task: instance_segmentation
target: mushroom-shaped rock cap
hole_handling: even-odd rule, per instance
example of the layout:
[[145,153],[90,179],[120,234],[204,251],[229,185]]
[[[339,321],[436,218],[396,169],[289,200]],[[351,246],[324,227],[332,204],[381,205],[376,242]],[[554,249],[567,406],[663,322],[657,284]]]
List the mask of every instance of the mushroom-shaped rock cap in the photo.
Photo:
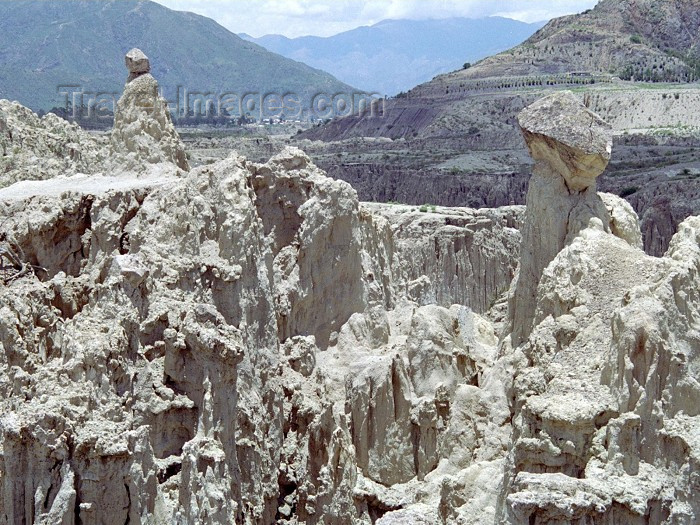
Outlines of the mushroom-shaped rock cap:
[[605,169],[611,157],[613,135],[611,126],[587,108],[569,91],[561,91],[543,98],[524,109],[518,116],[518,120],[532,157],[537,161],[545,162],[565,179],[570,190],[582,191],[594,184],[595,180]]
[[139,76],[150,72],[150,63],[148,58],[139,48],[134,48],[127,53],[125,57],[125,64],[130,74],[129,81],[130,81]]

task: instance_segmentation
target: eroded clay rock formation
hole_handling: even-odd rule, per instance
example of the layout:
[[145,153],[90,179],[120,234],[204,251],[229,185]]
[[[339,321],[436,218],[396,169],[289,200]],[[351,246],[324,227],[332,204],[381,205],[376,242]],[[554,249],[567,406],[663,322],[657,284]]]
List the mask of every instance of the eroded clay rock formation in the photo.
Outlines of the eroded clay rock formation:
[[139,48],[134,48],[127,53],[125,57],[125,62],[129,75],[127,81],[127,83],[144,74],[150,73],[150,62],[147,56]]
[[526,200],[526,218],[522,232],[523,236],[519,272],[513,287],[511,314],[513,344],[520,344],[530,333],[537,289],[542,271],[561,250],[594,218],[599,218],[608,227],[609,213],[596,191],[595,180],[604,170],[611,156],[612,144],[612,128],[584,106],[571,92],[563,91],[543,98],[522,111],[518,118],[526,143],[535,162]]
[[418,208],[409,206],[362,203],[363,207],[371,213],[371,220],[378,225],[384,219],[388,224],[394,243],[393,249],[397,262],[393,269],[391,280],[395,288],[405,287],[396,291],[423,305],[436,304],[446,307],[456,304],[465,305],[480,313],[486,313],[501,295],[507,292],[514,275],[520,246],[520,230],[524,216],[524,209],[521,205],[492,209],[448,208]]
[[555,257],[542,276],[536,305],[535,328],[522,350],[527,364],[515,376],[514,437],[505,517],[510,523],[555,523],[586,520],[593,523],[694,523],[698,516],[698,490],[689,474],[697,469],[698,405],[700,390],[694,370],[700,357],[693,327],[699,304],[697,217],[685,220],[665,258],[652,258],[602,229],[596,222]]
[[102,139],[89,135],[76,124],[71,124],[51,113],[39,118],[35,113],[15,102],[0,99],[0,188],[24,180],[44,180],[75,173],[95,173],[100,170],[101,164],[106,156],[105,143]]
[[[122,108],[133,123],[117,130],[106,165],[127,158],[117,177],[86,176],[70,187],[58,179],[0,189],[0,234],[19,260],[0,267],[0,525],[29,524],[179,525],[410,524],[443,525],[609,523],[694,525],[700,515],[698,479],[700,408],[698,321],[700,317],[700,219],[685,220],[664,258],[649,257],[640,250],[639,224],[633,211],[616,197],[595,194],[593,180],[605,161],[607,127],[563,96],[540,103],[522,119],[538,162],[523,229],[531,247],[522,250],[515,292],[528,301],[506,305],[502,297],[516,262],[522,210],[434,210],[360,203],[349,184],[327,178],[300,149],[288,148],[265,163],[252,163],[234,153],[224,160],[188,171],[179,170],[177,154],[143,130],[156,121],[130,104],[142,89],[157,106],[150,75],[144,74],[128,83]],[[591,134],[578,137],[538,122],[539,113],[570,131],[588,118]],[[127,127],[145,148],[128,149]],[[144,176],[144,165],[154,168],[158,176]],[[517,320],[517,337],[507,319]]]
[[[126,63],[130,73],[129,80],[115,110],[115,125],[109,137],[91,134],[51,113],[40,118],[30,110],[15,102],[0,100],[0,188],[22,181],[65,179],[78,175],[99,175],[110,177],[126,173],[150,174],[161,177],[182,170],[189,170],[186,153],[171,119],[167,103],[159,94],[157,81],[148,73],[150,67],[147,57],[137,48],[127,54]],[[84,183],[76,180],[74,184],[66,181],[67,188]]]
[[[502,352],[516,362],[512,385],[513,434],[503,482],[499,520],[513,524],[544,523],[695,523],[700,517],[698,504],[699,490],[691,473],[697,471],[700,385],[697,375],[700,351],[694,327],[700,306],[698,219],[694,216],[683,222],[665,257],[655,258],[642,253],[638,220],[627,206],[611,195],[601,195],[610,215],[595,217],[587,189],[575,196],[587,200],[584,208],[562,217],[560,237],[534,238],[552,232],[545,228],[524,230],[524,244],[529,237],[536,247],[564,240],[561,249],[535,278],[537,282],[526,328],[505,336]],[[560,143],[529,136],[540,144],[532,153],[542,157],[555,156],[550,165],[565,178],[572,170],[562,161]],[[604,140],[596,140],[592,134],[584,141],[597,146],[599,158],[593,160],[589,178],[592,182],[605,159]],[[551,175],[549,191],[560,191],[554,202],[571,199],[570,187]],[[544,215],[538,200],[528,198],[527,221],[536,216],[547,223],[556,215]],[[538,107],[554,102],[546,99],[524,114],[523,125],[528,126]],[[538,256],[523,245],[521,265],[532,264],[532,258]],[[534,175],[535,190],[547,195],[543,180]],[[511,319],[524,315],[517,303],[511,303]],[[588,115],[601,138],[605,137],[605,127]],[[572,215],[584,217],[571,226]],[[511,350],[510,342],[523,343]]]
[[167,102],[160,94],[157,80],[149,74],[150,64],[147,57],[139,49],[133,49],[126,56],[126,64],[129,71],[129,78],[115,110],[114,125],[111,136],[112,167],[127,171],[136,171],[145,165],[171,162],[181,169],[187,171],[189,166],[184,148],[172,122]]
[[[436,482],[426,482],[443,461],[448,472],[472,461],[459,443],[478,449],[489,421],[474,421],[470,409],[490,404],[477,385],[495,357],[496,336],[490,323],[464,306],[422,306],[411,300],[412,278],[401,269],[407,259],[423,257],[402,247],[391,224],[424,224],[425,214],[411,210],[390,220],[361,205],[350,185],[326,177],[301,150],[288,149],[265,164],[253,164],[238,156],[186,173],[146,179],[137,173],[119,175],[120,185],[112,189],[98,177],[67,193],[48,180],[29,197],[12,186],[0,194],[2,228],[33,270],[0,286],[0,392],[2,400],[0,474],[0,523],[257,523],[368,523],[419,498],[425,501],[426,516],[438,519],[440,473]],[[515,232],[491,209],[487,225],[476,212],[462,211],[462,226],[474,225],[487,245],[504,253],[478,255],[484,265],[512,255],[505,272],[513,267]],[[455,280],[464,280],[477,267],[452,268]],[[430,218],[444,227],[454,214],[437,212]],[[449,248],[447,236],[441,241],[447,251],[477,252],[476,247]],[[505,399],[501,399],[501,426],[508,420]]]

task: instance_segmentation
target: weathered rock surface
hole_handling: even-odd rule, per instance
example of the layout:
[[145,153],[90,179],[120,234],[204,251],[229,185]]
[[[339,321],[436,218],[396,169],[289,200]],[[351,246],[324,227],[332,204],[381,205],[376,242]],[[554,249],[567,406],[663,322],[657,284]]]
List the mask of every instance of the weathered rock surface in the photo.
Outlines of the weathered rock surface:
[[30,110],[15,102],[0,99],[0,188],[24,180],[45,180],[72,173],[96,173],[106,156],[105,143],[102,139],[91,136],[75,124],[71,124],[51,113],[40,118]]
[[[602,219],[594,216],[566,240],[565,245],[536,277],[538,283],[530,324],[521,345],[514,332],[504,339],[502,352],[522,361],[513,377],[513,435],[506,465],[499,520],[509,523],[695,523],[698,519],[698,487],[694,480],[699,429],[695,420],[700,386],[695,368],[700,357],[695,319],[699,306],[699,292],[697,216],[683,222],[666,255],[659,259],[641,253],[638,223],[628,208],[609,195],[601,195],[610,214]],[[523,246],[521,265],[534,255]],[[511,319],[520,315],[511,302]],[[527,221],[534,217],[528,200]],[[511,341],[520,345],[513,351]]]
[[660,259],[642,255],[639,250],[604,231],[600,224],[587,229],[556,257],[544,272],[538,293],[535,327],[523,349],[527,365],[516,374],[514,433],[505,519],[512,523],[555,523],[584,520],[595,523],[695,523],[698,515],[698,489],[693,480],[698,432],[696,417],[699,387],[694,369],[699,356],[694,324],[698,301],[678,301],[676,297],[698,297],[696,217],[684,222],[667,255]]
[[128,82],[115,110],[114,127],[110,138],[113,161],[119,168],[134,171],[146,164],[156,164],[166,162],[171,162],[181,169],[187,171],[189,166],[185,152],[171,119],[167,103],[158,90],[158,82],[147,72],[150,68],[148,60],[140,50],[134,49],[127,54],[126,61],[130,74]]
[[138,74],[128,83],[116,107],[114,128],[108,137],[85,132],[76,124],[71,124],[51,113],[40,118],[30,110],[15,102],[0,100],[0,188],[22,181],[57,179],[78,175],[94,175],[111,176],[123,173],[145,172],[175,173],[178,169],[188,171],[189,165],[184,148],[172,122],[166,101],[159,94],[157,81],[147,72],[148,59],[133,50],[126,57],[127,66]]
[[150,62],[147,56],[139,48],[134,48],[127,53],[125,57],[125,62],[129,75],[127,83],[144,74],[150,73]]
[[607,229],[610,214],[595,190],[595,180],[604,170],[611,156],[612,140],[612,128],[581,104],[571,92],[564,91],[543,98],[521,112],[519,119],[523,134],[535,163],[529,185],[519,271],[513,285],[512,303],[510,308],[513,344],[518,345],[526,339],[530,332],[535,309],[535,300],[542,271],[563,248],[594,218],[603,221]]
[[[473,385],[493,360],[495,336],[488,323],[464,307],[421,306],[407,299],[410,282],[392,275],[410,255],[397,247],[389,220],[360,207],[349,185],[326,178],[299,150],[289,150],[264,165],[254,165],[234,156],[217,164],[193,170],[185,179],[172,178],[96,194],[74,193],[23,200],[2,193],[4,229],[37,270],[3,289],[3,458],[0,464],[5,496],[0,513],[9,523],[31,514],[37,522],[57,513],[65,520],[112,516],[106,523],[136,522],[177,523],[272,523],[276,517],[297,517],[311,523],[377,517],[394,506],[380,487],[426,477],[439,463],[441,442],[452,438],[446,431],[451,397],[463,380]],[[504,250],[493,259],[515,255],[515,236],[500,221],[478,222],[478,212],[464,211],[463,221],[477,225],[486,245]],[[36,485],[18,484],[30,456]],[[465,280],[477,267],[454,269],[454,279]],[[53,495],[63,486],[78,508]],[[499,290],[494,286],[490,296],[473,297],[474,302],[494,301]],[[109,499],[90,487],[112,486]],[[368,485],[359,493],[358,467]],[[430,354],[441,355],[436,369]],[[409,212],[415,221],[427,215]],[[63,386],[55,392],[56,376]]]
[[[446,307],[456,304],[466,305],[478,313],[486,313],[493,305],[495,300],[507,291],[516,269],[515,263],[520,247],[520,229],[524,215],[524,208],[520,206],[486,209],[430,207],[415,208],[410,206],[363,203],[362,208],[370,213],[371,222],[376,225],[367,235],[375,235],[374,228],[388,226],[393,243],[394,262],[389,282],[393,289],[392,297],[406,296],[421,305],[436,304]],[[371,246],[372,238],[363,240],[363,245]]]
[[[412,482],[411,495],[444,457],[464,455],[447,446],[460,431],[458,426],[447,433],[450,399],[464,380],[473,385],[494,359],[496,337],[489,323],[465,306],[446,308],[427,304],[434,300],[448,306],[458,300],[482,312],[503,292],[513,271],[518,242],[519,210],[436,210],[430,213],[360,205],[350,185],[327,178],[302,151],[289,149],[264,164],[252,164],[236,156],[186,174],[165,170],[157,177],[120,171],[119,184],[101,174],[85,179],[70,191],[55,179],[29,187],[24,182],[1,192],[3,231],[31,272],[23,276],[11,274],[0,290],[2,308],[0,388],[3,400],[0,523],[88,523],[270,523],[287,519],[311,523],[368,522],[409,502],[400,492],[386,493],[386,484]],[[171,167],[175,157],[161,157],[161,144],[147,140],[131,160],[147,163],[151,153]],[[450,284],[477,281],[484,268],[492,268],[487,286],[452,292]],[[116,154],[106,164],[129,154],[116,129],[111,142]],[[426,243],[420,254],[410,248],[415,240]],[[148,115],[134,114],[140,130]],[[145,75],[128,84],[130,88],[150,79]],[[438,369],[428,355],[440,354]],[[437,502],[428,502],[431,513],[437,515]]]
[[518,117],[519,123],[531,155],[536,163],[545,164],[564,178],[567,187],[570,193],[583,191],[594,185],[596,177],[603,173],[611,157],[613,133],[612,127],[588,109],[569,91],[562,91],[543,98],[523,110]]
[[[634,212],[617,197],[596,194],[593,183],[606,140],[573,146],[557,128],[531,138],[539,161],[523,225],[522,208],[472,210],[361,204],[349,184],[328,178],[302,151],[289,147],[263,164],[236,155],[186,172],[177,167],[179,141],[143,137],[150,116],[126,104],[140,148],[130,151],[128,136],[114,134],[106,166],[125,158],[130,161],[112,178],[102,173],[14,185],[0,191],[0,232],[22,264],[3,264],[0,291],[0,524],[329,524],[471,524],[655,523],[693,525],[700,516],[698,474],[699,413],[700,219],[685,220],[664,258],[647,257],[640,249],[639,225]],[[536,252],[522,249],[516,292],[527,289],[530,311],[508,309],[503,298],[517,261],[520,227]],[[147,73],[128,84],[126,94],[154,93]],[[570,191],[571,160],[580,161],[574,179],[589,186]],[[507,319],[526,327],[515,337]],[[580,110],[564,101],[561,111]]]

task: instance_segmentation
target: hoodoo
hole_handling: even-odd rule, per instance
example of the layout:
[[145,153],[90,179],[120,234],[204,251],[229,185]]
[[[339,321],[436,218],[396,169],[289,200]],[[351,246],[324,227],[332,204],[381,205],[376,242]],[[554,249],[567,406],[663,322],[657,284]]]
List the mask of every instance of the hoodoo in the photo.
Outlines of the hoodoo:
[[126,66],[129,72],[128,80],[123,93],[115,108],[114,127],[111,136],[112,152],[118,155],[120,164],[136,171],[145,164],[153,164],[171,162],[183,170],[190,170],[184,149],[171,119],[167,101],[159,95],[158,82],[150,73],[150,63],[145,54],[138,49],[132,49],[125,57]]
[[536,164],[529,186],[519,271],[511,289],[509,318],[511,325],[502,338],[501,359],[492,370],[504,367],[513,370],[512,381],[505,374],[500,378],[502,387],[510,393],[511,435],[496,523],[520,524],[601,523],[697,524],[700,513],[697,482],[693,481],[697,468],[700,388],[697,378],[699,351],[697,328],[699,305],[700,224],[696,216],[683,221],[664,258],[651,257],[642,252],[638,218],[621,198],[595,192],[595,182],[610,158],[611,134],[609,126],[565,91],[539,100],[520,114],[519,123]]
[[522,111],[517,118],[531,155],[536,162],[529,185],[519,273],[514,282],[511,304],[512,339],[515,346],[529,336],[534,313],[536,294],[542,271],[563,248],[595,217],[607,225],[609,221],[609,214],[603,202],[596,192],[596,179],[605,169],[611,157],[613,132],[611,127],[588,109],[568,90],[544,97]]

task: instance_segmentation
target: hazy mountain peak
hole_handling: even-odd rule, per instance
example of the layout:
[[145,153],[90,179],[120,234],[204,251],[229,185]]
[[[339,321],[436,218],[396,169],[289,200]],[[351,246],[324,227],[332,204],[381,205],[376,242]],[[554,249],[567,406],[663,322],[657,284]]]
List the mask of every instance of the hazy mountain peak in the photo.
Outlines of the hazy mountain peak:
[[391,95],[410,88],[435,76],[461,67],[467,62],[473,62],[484,57],[512,47],[532,35],[543,24],[528,24],[500,17],[491,17],[482,19],[457,18],[420,20],[383,20],[371,26],[363,26],[328,37],[307,36],[292,39],[279,35],[269,35],[259,38],[243,37],[264,46],[272,51],[330,72],[343,81],[367,90]]

